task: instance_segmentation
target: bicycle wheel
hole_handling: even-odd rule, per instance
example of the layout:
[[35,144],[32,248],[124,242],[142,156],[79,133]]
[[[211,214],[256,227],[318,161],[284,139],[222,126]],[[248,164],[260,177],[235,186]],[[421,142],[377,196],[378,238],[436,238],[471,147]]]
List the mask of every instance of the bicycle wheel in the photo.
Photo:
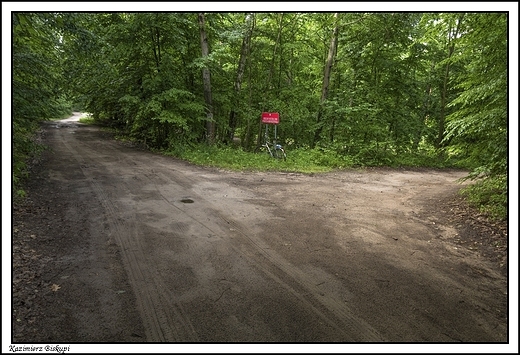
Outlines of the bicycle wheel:
[[274,152],[274,157],[279,159],[286,160],[286,154],[283,148],[281,147],[276,147],[276,148]]
[[264,145],[257,146],[254,151],[256,153],[258,153],[270,155],[272,156],[271,152],[268,147],[267,145],[263,144]]

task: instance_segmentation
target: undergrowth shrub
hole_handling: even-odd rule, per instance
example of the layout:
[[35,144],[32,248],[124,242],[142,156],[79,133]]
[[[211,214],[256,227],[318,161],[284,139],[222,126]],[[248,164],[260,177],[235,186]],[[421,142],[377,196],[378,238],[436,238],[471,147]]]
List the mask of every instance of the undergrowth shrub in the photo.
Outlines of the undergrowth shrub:
[[478,180],[475,184],[469,186],[461,190],[462,195],[466,197],[470,203],[482,212],[488,215],[493,219],[498,220],[506,220],[508,213],[508,179],[506,174],[493,177],[489,177]]

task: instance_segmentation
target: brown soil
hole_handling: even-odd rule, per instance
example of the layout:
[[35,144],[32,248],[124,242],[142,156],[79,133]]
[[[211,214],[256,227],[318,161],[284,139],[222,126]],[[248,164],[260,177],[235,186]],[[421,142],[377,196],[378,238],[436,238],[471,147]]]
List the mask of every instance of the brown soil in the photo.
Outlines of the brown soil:
[[81,125],[73,120],[43,124],[41,141],[49,147],[32,168],[26,201],[13,205],[12,250],[12,344],[77,344],[106,343],[184,342],[189,343],[339,343],[508,342],[507,223],[493,223],[467,206],[457,193],[462,185],[456,181],[466,175],[465,171],[372,169],[339,171],[323,174],[235,172],[199,167],[118,142],[94,126]]

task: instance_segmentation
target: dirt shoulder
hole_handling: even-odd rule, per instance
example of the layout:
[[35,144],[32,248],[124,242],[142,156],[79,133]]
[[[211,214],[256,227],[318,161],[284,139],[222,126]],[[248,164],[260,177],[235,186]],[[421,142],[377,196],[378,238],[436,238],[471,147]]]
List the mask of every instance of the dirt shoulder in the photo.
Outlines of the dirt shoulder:
[[249,342],[343,343],[358,342],[508,342],[507,249],[507,223],[493,223],[469,207],[457,194],[464,172],[452,170],[410,170],[376,169],[340,171],[326,174],[244,173],[197,167],[172,158],[160,156],[119,143],[95,127],[79,125],[75,121],[43,125],[42,141],[50,147],[33,167],[26,201],[13,206],[12,275],[12,343],[134,343],[157,342],[218,343]]

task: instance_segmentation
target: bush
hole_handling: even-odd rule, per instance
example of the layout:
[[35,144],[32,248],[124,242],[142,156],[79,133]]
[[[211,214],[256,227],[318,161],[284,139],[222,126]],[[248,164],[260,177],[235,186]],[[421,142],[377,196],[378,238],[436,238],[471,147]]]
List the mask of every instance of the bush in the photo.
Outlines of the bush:
[[27,120],[13,120],[12,161],[12,187],[15,197],[25,197],[25,192],[23,188],[23,183],[28,175],[28,161],[36,156],[42,151],[43,147],[35,142],[34,136],[38,128],[38,124]]
[[482,213],[489,215],[492,219],[499,220],[506,220],[508,213],[508,182],[507,175],[499,175],[501,176],[489,177],[480,180],[474,184],[463,189],[461,192],[473,206],[477,207]]

